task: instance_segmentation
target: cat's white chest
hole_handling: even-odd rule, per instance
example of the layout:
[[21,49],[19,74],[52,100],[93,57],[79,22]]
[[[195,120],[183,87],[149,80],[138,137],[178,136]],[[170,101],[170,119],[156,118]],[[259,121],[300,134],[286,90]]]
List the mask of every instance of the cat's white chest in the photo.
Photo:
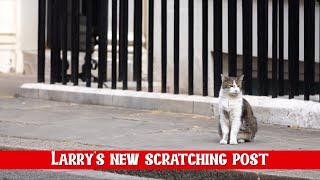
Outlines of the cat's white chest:
[[229,112],[230,110],[230,104],[228,99],[226,98],[220,98],[220,108],[221,108],[226,111]]
[[235,98],[237,99],[221,98],[220,99],[220,108],[221,108],[225,111],[229,112],[234,110],[241,109],[242,105],[242,103],[241,99]]

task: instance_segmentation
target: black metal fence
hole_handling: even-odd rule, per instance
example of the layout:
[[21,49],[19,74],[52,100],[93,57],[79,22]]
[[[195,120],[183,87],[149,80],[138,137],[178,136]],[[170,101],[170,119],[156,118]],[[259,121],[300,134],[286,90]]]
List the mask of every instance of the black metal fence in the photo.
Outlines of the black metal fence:
[[[258,90],[258,95],[272,95],[272,97],[282,96],[288,94],[290,99],[299,94],[304,94],[304,99],[308,100],[310,95],[314,95],[318,91],[315,80],[315,0],[304,0],[304,34],[299,33],[299,9],[301,5],[299,0],[288,0],[289,12],[288,72],[290,76],[286,82],[285,77],[284,42],[284,14],[284,0],[242,0],[243,44],[243,73],[245,77],[243,86],[245,94],[252,94],[254,85]],[[46,31],[48,37],[51,36],[48,45],[51,49],[50,83],[60,83],[65,84],[70,81],[75,85],[79,85],[79,78],[86,82],[87,87],[91,86],[93,62],[91,56],[93,49],[93,45],[98,44],[98,76],[96,80],[99,88],[103,88],[103,84],[106,80],[106,68],[108,16],[108,0],[74,0],[70,1],[60,0],[39,0],[38,63],[38,82],[45,82],[45,58],[46,38]],[[223,70],[223,55],[222,46],[224,42],[223,33],[227,33],[228,39],[228,72],[230,76],[239,75],[237,65],[237,18],[237,0],[228,0],[228,32],[223,32],[222,27],[222,0],[213,0],[213,12],[208,12],[208,0],[202,0],[202,96],[208,96],[208,43],[213,41],[213,51],[214,91],[214,96],[218,96],[221,83],[220,75]],[[122,89],[128,89],[128,0],[111,0],[112,8],[111,26],[112,32],[112,56],[111,89],[117,89],[117,81],[123,81]],[[188,94],[194,95],[194,0],[183,1],[174,0],[174,48],[179,50],[180,3],[188,3]],[[134,77],[137,92],[142,89],[142,22],[143,0],[134,0]],[[161,0],[161,11],[161,91],[165,94],[167,87],[167,0]],[[148,47],[148,74],[147,79],[149,92],[153,92],[154,34],[154,0],[148,0]],[[85,62],[83,66],[83,72],[79,73],[79,17],[82,12],[86,19],[86,31]],[[173,64],[174,93],[179,94],[179,51],[174,51]],[[258,51],[257,84],[253,84],[253,57],[252,53],[253,47],[253,36],[257,36]],[[299,81],[299,36],[304,36],[304,79]],[[268,38],[272,38],[272,76],[268,78]],[[253,34],[253,4],[257,3],[257,20],[258,34]],[[213,31],[214,41],[208,39],[208,23],[213,23]],[[268,18],[272,18],[272,37],[268,37]],[[67,55],[67,50],[71,50],[72,58],[69,66]],[[268,5],[271,1],[272,5],[272,17],[268,15]],[[119,31],[117,27],[117,3],[119,3]],[[208,21],[208,13],[213,13],[213,22]],[[117,67],[117,47],[119,47],[119,67]],[[66,73],[70,65],[71,75]],[[67,24],[71,24],[70,34]],[[119,41],[117,41],[117,32],[119,32]],[[71,8],[71,16],[67,13]]]

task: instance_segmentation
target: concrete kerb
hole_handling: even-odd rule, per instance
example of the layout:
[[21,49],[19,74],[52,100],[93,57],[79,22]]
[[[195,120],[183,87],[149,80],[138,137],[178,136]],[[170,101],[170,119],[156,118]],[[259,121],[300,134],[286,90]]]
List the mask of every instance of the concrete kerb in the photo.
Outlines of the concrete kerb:
[[[129,90],[118,90],[106,89],[88,88],[80,86],[72,86],[54,85],[35,83],[26,83],[28,84],[23,84],[17,92],[17,96],[28,98],[36,98],[48,100],[61,101],[74,103],[87,104],[106,105],[130,108],[167,111],[181,113],[190,113],[211,116],[217,115],[218,100],[217,98],[197,96],[179,95],[158,93],[140,92]],[[245,96],[245,97],[252,106],[255,114],[259,122],[270,124],[274,124],[294,127],[311,128],[320,129],[320,103],[293,99],[285,99],[279,98],[273,99],[269,97]]]

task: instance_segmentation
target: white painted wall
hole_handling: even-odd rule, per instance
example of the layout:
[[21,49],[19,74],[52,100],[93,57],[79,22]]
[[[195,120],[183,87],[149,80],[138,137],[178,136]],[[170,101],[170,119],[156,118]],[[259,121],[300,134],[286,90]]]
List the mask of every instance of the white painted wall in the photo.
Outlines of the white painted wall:
[[15,35],[16,31],[16,2],[12,0],[0,0],[0,72],[5,73],[9,73],[12,69],[12,64],[15,60],[15,47],[16,39]]
[[37,49],[37,42],[38,36],[37,38],[38,26],[38,0],[16,0],[19,2],[20,8],[19,10],[20,14],[20,20],[18,23],[19,28],[18,29],[18,33],[20,33],[20,37],[18,39],[20,42],[20,47],[22,51],[32,51]]
[[24,69],[24,65],[23,52],[26,51],[33,51],[37,50],[37,39],[38,23],[38,1],[36,0],[16,0],[17,2],[17,10],[18,8],[17,15],[17,34],[16,32],[17,40],[17,46],[16,50],[17,58],[15,66],[15,72],[18,73],[23,73]]
[[33,51],[37,49],[37,40],[38,4],[38,0],[0,0],[0,72],[6,73],[10,72],[23,73],[23,51]]

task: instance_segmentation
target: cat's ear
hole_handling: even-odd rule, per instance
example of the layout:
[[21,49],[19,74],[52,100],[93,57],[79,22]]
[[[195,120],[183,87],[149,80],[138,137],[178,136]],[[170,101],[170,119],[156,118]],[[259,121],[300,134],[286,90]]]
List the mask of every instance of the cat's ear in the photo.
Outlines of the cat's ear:
[[222,82],[226,80],[227,78],[225,75],[221,74],[221,78]]
[[244,75],[242,75],[238,77],[238,80],[243,81]]

